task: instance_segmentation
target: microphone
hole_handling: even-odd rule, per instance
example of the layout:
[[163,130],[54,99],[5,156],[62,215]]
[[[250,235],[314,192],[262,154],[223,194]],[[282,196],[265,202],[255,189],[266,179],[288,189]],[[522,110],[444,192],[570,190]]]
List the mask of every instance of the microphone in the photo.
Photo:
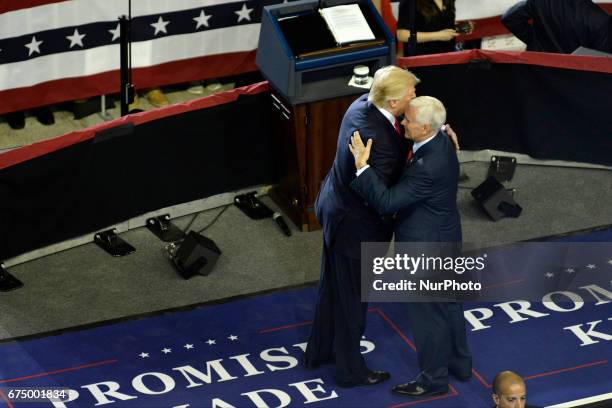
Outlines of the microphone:
[[277,212],[273,213],[273,218],[279,226],[285,235],[290,236],[292,235],[291,231],[286,223],[283,218],[281,213]]

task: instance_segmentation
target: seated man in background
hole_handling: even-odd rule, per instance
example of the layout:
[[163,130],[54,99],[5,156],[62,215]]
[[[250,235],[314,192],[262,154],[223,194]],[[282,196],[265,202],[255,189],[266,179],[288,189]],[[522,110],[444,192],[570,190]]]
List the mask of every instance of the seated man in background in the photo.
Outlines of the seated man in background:
[[495,404],[495,408],[540,408],[538,407],[526,404],[527,396],[525,382],[519,375],[511,371],[502,371],[495,376],[493,380],[493,391],[492,398]]
[[612,52],[612,40],[611,35],[612,17],[591,0],[525,0],[517,3],[504,13],[501,20],[508,30],[527,45],[527,50],[532,51],[570,54],[580,46],[604,52]]

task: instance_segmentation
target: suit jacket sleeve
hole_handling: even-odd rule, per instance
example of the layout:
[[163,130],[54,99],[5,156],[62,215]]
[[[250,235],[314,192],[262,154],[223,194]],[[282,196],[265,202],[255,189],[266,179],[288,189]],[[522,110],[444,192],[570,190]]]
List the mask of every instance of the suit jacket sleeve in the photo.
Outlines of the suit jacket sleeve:
[[397,153],[397,147],[391,143],[388,137],[385,137],[385,130],[379,126],[368,123],[359,129],[364,144],[369,139],[373,139],[372,151],[368,162],[380,178],[383,183],[387,186],[396,181],[397,175],[397,166],[398,162]]
[[532,9],[530,4],[530,0],[524,0],[526,1],[521,1],[509,8],[502,16],[501,21],[503,24],[509,31],[526,44],[529,45],[533,38],[533,27],[529,24],[529,20],[533,17]]
[[351,182],[351,188],[366,200],[379,214],[383,215],[392,214],[400,210],[405,209],[431,196],[433,183],[432,179],[424,168],[419,163],[414,163],[411,168],[405,170],[400,180],[394,186],[388,187],[385,184],[372,168],[368,168],[358,177]]

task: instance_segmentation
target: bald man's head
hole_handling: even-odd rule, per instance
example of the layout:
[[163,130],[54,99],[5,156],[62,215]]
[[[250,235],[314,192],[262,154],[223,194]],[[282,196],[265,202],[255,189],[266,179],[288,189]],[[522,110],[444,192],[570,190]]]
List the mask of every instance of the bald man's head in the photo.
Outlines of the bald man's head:
[[493,381],[493,393],[492,397],[498,408],[524,408],[526,401],[526,389],[524,381],[519,375],[511,371],[503,371],[496,375]]

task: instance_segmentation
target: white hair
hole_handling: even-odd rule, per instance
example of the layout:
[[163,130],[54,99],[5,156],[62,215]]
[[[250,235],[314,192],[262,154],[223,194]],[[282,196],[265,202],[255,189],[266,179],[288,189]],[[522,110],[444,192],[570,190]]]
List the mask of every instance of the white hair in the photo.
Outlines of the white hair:
[[421,96],[415,98],[410,101],[409,105],[416,110],[415,118],[418,123],[422,125],[429,125],[432,129],[432,131],[438,131],[446,121],[446,109],[440,100],[430,96]]

